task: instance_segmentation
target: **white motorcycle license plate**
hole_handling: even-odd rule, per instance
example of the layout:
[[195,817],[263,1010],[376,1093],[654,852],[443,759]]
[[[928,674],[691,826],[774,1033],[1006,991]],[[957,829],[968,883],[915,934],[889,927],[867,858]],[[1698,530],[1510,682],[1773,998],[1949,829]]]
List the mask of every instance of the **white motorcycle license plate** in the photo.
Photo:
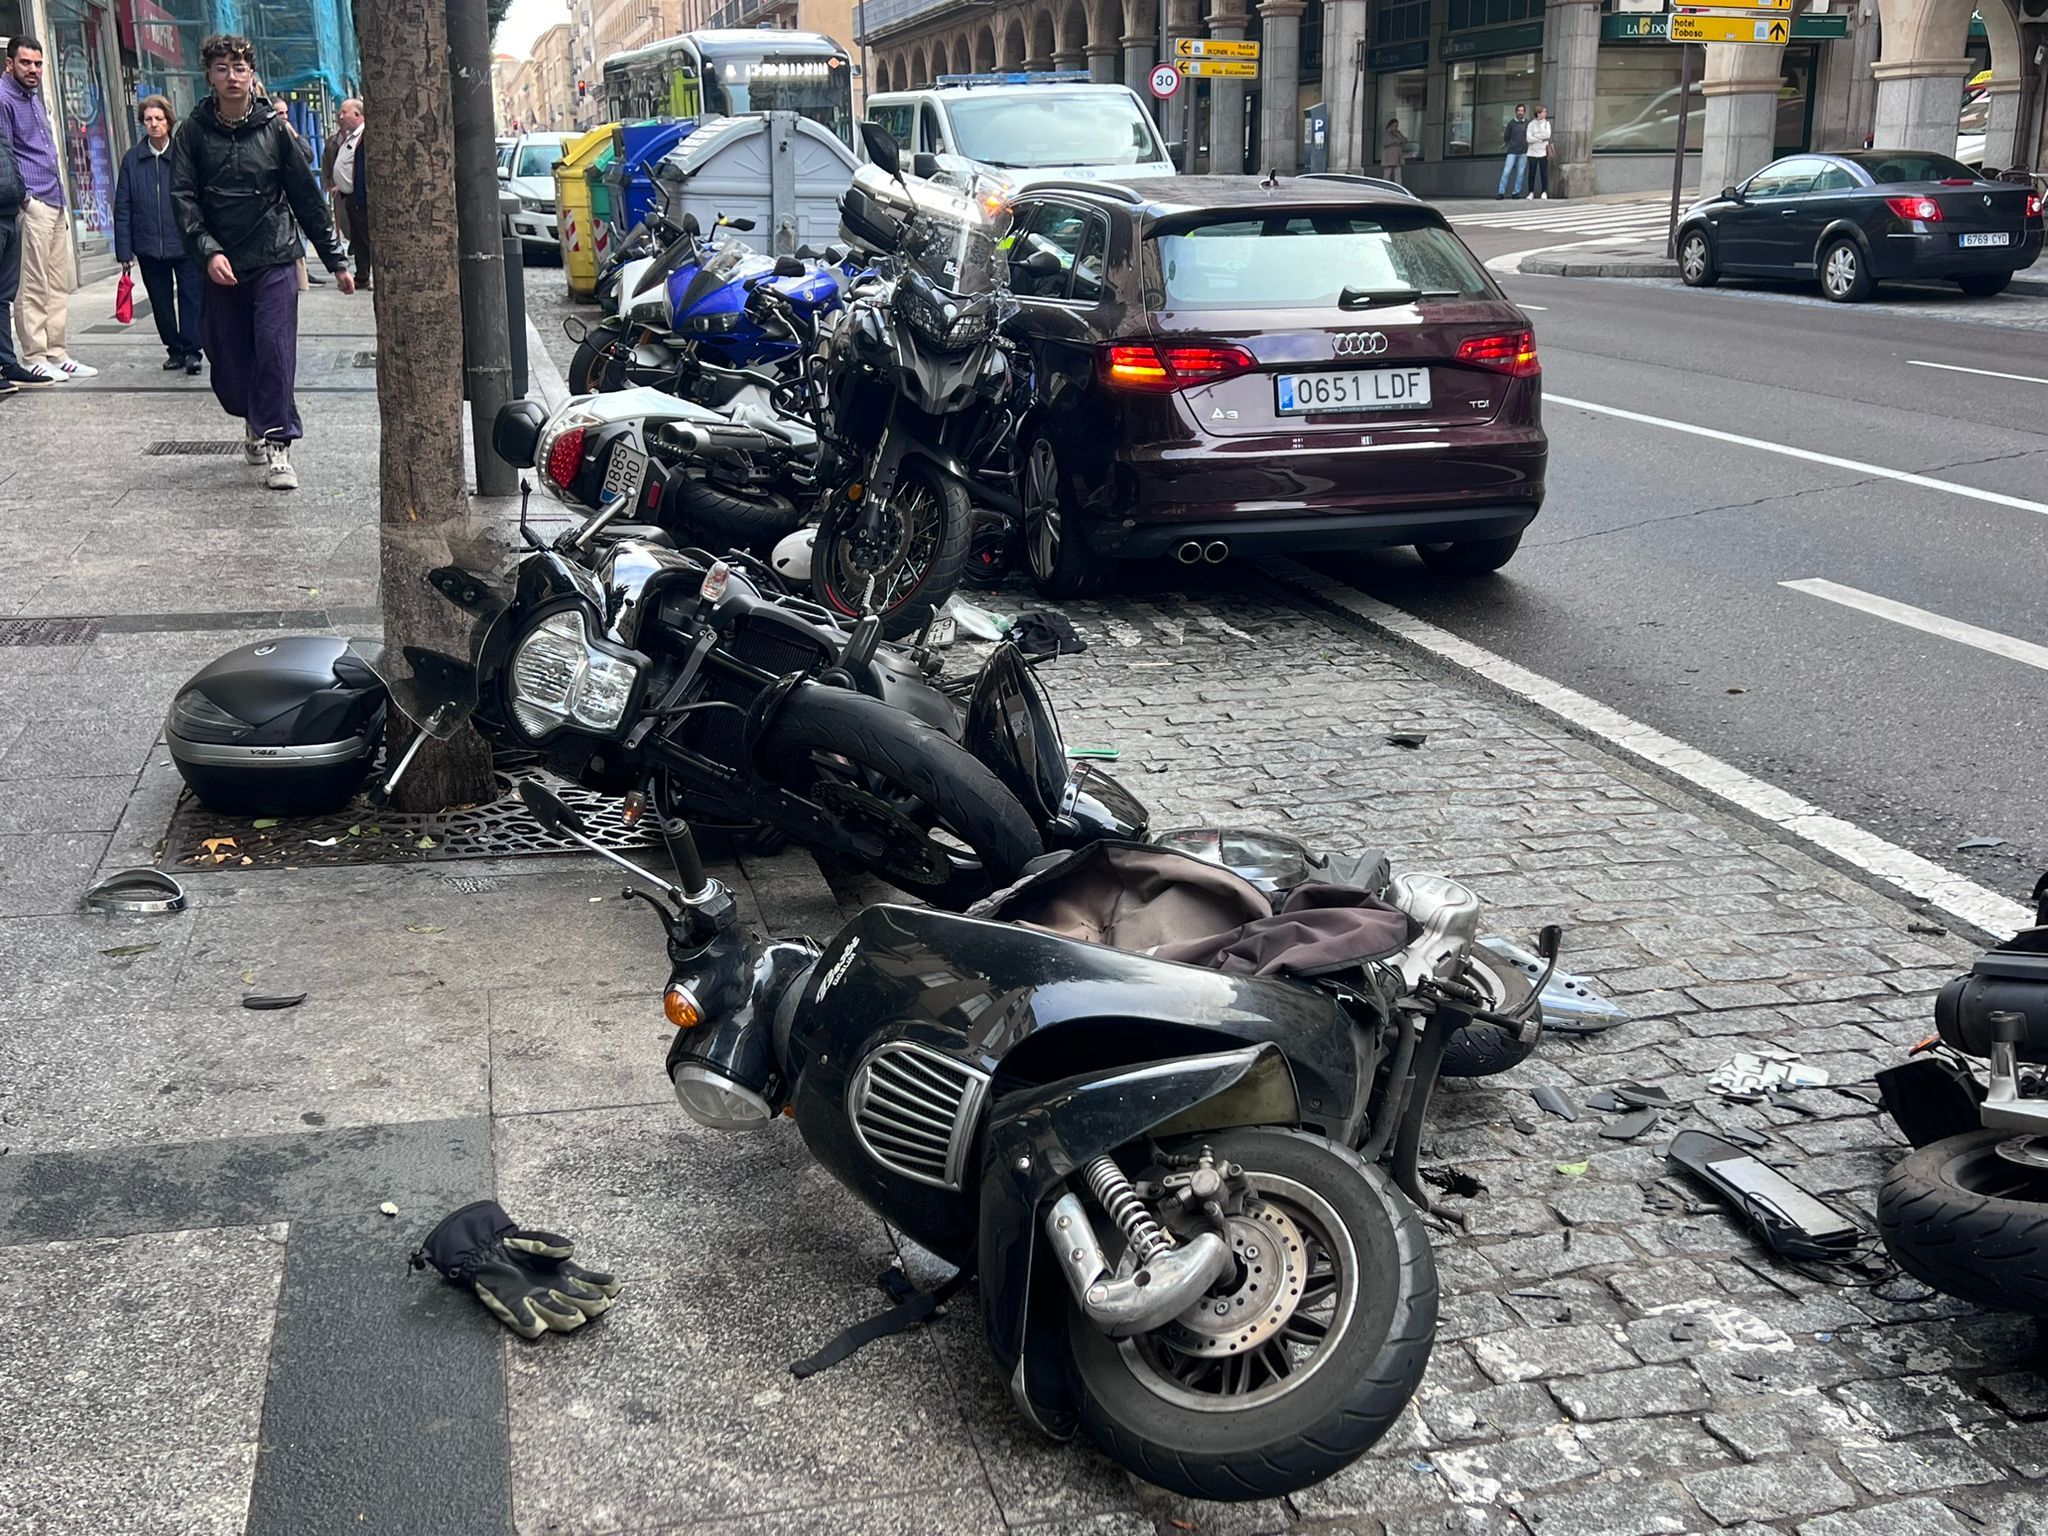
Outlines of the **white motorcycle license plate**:
[[646,454],[623,442],[613,447],[607,464],[602,486],[601,501],[623,495],[630,503],[637,500],[648,462]]
[[1426,367],[1412,367],[1279,375],[1276,379],[1276,408],[1279,415],[1302,415],[1314,413],[1423,408],[1431,404],[1431,374]]
[[2010,232],[2001,231],[1997,232],[1967,233],[1958,235],[1959,246],[1964,248],[1977,247],[2003,247],[2011,245],[2012,237]]

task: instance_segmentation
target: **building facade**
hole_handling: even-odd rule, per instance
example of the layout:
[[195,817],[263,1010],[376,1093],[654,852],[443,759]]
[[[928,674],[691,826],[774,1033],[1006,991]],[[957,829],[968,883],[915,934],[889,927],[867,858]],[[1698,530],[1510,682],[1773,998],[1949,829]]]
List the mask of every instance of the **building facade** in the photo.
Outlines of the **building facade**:
[[1666,187],[1682,116],[1694,183],[1714,187],[1742,178],[1780,152],[1861,145],[1869,135],[1886,145],[1955,151],[1966,81],[1990,68],[1986,165],[2001,167],[2047,160],[2042,85],[2048,53],[2048,0],[1814,0],[1779,45],[1713,45],[1694,53],[1695,89],[1679,109],[1682,48],[1667,41],[1666,0],[995,0],[857,0],[852,21],[871,61],[871,88],[884,91],[970,71],[1085,69],[1098,81],[1121,81],[1152,102],[1147,78],[1177,38],[1251,39],[1262,45],[1257,80],[1189,81],[1154,109],[1183,163],[1214,172],[1377,169],[1390,120],[1409,144],[1406,179],[1426,196],[1491,195],[1500,173],[1503,129],[1518,104],[1547,104],[1556,123],[1554,178],[1565,196]]
[[569,28],[566,23],[559,23],[547,29],[534,41],[532,57],[536,74],[536,90],[545,127],[552,131],[570,131],[575,127],[574,104],[575,96],[571,65]]
[[118,164],[139,134],[132,106],[146,95],[162,94],[179,117],[186,115],[208,94],[198,50],[204,37],[217,32],[242,32],[255,44],[257,71],[271,97],[285,104],[295,125],[318,152],[341,100],[359,94],[361,73],[352,11],[346,0],[0,0],[0,38],[27,32],[45,43],[45,97],[62,153],[67,202],[82,281],[111,269],[114,180]]

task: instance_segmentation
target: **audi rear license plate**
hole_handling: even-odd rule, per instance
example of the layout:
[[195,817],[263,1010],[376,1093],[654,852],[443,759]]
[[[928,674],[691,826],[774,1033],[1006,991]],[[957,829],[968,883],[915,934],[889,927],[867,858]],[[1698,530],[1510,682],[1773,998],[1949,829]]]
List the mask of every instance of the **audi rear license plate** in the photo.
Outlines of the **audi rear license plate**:
[[1977,247],[2004,247],[2011,244],[2012,237],[2009,231],[1966,233],[1958,235],[1959,246],[1964,248]]
[[607,464],[602,486],[601,500],[608,500],[614,496],[623,496],[630,502],[637,499],[648,461],[645,453],[621,441],[612,448]]
[[1350,412],[1428,407],[1431,403],[1431,374],[1425,366],[1279,375],[1276,379],[1277,411],[1280,415],[1301,415],[1325,412]]

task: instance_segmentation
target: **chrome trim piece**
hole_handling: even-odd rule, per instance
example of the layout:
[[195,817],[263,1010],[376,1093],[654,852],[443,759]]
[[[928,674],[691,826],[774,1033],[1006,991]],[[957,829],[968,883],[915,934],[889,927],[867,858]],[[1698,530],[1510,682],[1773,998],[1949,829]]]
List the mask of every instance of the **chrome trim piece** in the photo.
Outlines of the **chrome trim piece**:
[[167,737],[174,756],[188,764],[204,766],[249,767],[271,764],[310,767],[346,763],[362,758],[374,750],[374,740],[367,735],[336,742],[289,745],[244,745],[193,742],[174,734]]
[[910,1042],[888,1041],[871,1054],[855,1073],[847,1089],[848,1117],[863,1148],[883,1167],[913,1181],[955,1192],[963,1190],[974,1128],[989,1087],[989,1075],[930,1049]]
[[121,870],[107,876],[87,890],[82,903],[89,909],[113,913],[136,914],[163,914],[185,910],[188,898],[180,882],[171,874],[154,868],[141,867]]

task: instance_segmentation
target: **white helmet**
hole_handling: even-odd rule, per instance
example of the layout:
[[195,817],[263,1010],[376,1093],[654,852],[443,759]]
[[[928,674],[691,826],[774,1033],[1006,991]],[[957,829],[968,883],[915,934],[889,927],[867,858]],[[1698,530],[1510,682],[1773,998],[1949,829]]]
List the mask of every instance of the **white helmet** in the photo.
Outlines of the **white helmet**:
[[804,527],[778,540],[772,552],[771,563],[776,572],[787,581],[805,583],[810,582],[816,531],[815,527]]

